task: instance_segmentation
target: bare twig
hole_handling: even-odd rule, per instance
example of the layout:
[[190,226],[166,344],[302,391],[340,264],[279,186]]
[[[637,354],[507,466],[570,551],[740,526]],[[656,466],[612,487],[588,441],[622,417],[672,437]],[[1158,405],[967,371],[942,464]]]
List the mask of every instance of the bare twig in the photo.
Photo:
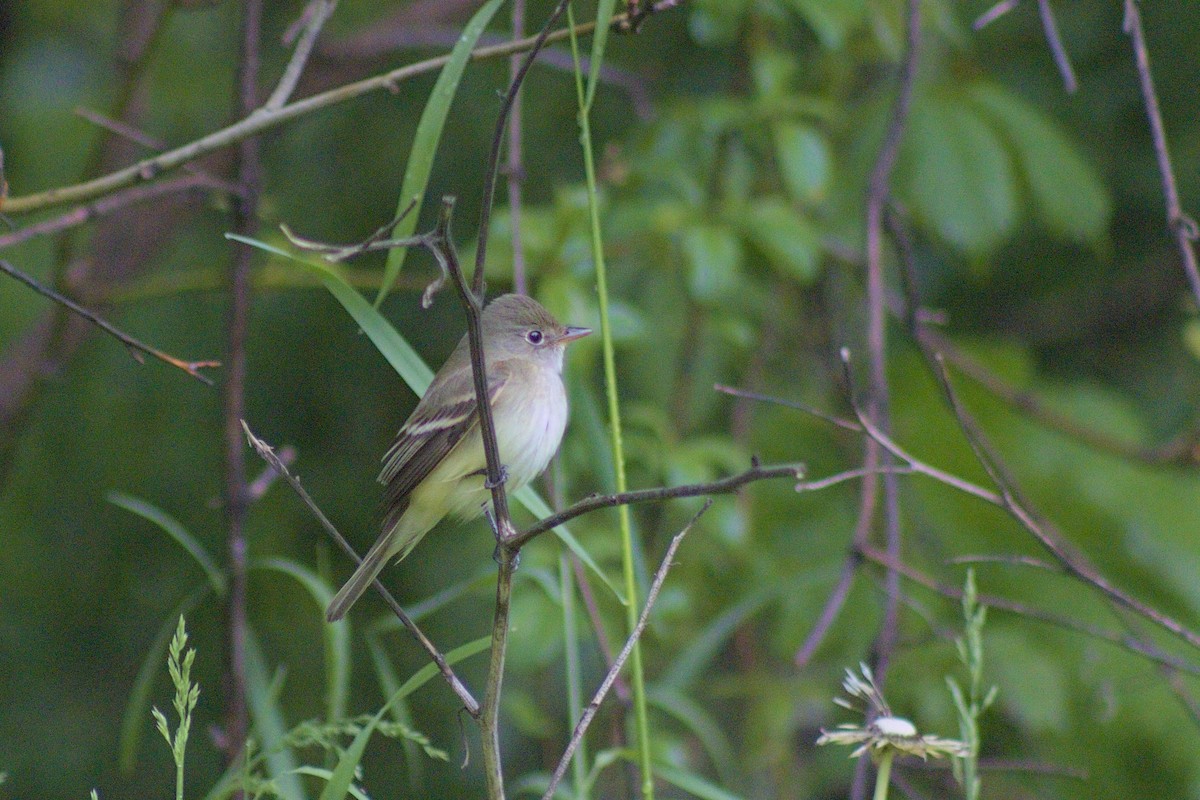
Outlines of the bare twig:
[[546,43],[552,27],[566,9],[570,0],[559,0],[514,75],[502,103],[491,145],[485,176],[484,190],[481,203],[474,274],[471,282],[475,295],[483,296],[484,263],[485,264],[491,213],[499,167],[500,152],[508,117],[511,112],[518,93],[526,75],[538,53]]
[[[249,500],[241,422],[245,416],[246,354],[251,296],[249,274],[253,252],[249,247],[235,247],[231,254],[229,270],[227,325],[227,368],[224,397],[226,546],[228,560],[229,592],[227,597],[228,665],[224,739],[227,763],[236,763],[244,754],[249,725],[246,679],[248,547],[245,532]],[[236,77],[239,115],[248,115],[258,105],[257,86],[260,70],[260,44],[263,10],[263,0],[248,0],[243,5],[239,66]],[[237,161],[237,180],[242,190],[232,206],[233,228],[242,236],[254,235],[258,227],[257,208],[262,177],[258,140],[251,136],[240,143]]]
[[[508,128],[506,175],[513,257],[513,290],[519,294],[527,294],[525,263],[521,231],[522,186],[525,179],[522,157],[522,94],[518,90],[513,99]],[[511,15],[513,40],[519,39],[524,35],[525,0],[513,0]],[[510,59],[510,83],[518,83],[522,62],[521,56],[514,54]]]
[[303,17],[305,24],[303,32],[296,44],[293,54],[277,86],[263,106],[266,112],[276,111],[282,107],[295,89],[320,31],[337,6],[338,0],[311,0],[304,12]]
[[1019,4],[1021,0],[1002,0],[975,19],[972,26],[974,30],[979,30],[993,22],[1001,16],[1015,9]]
[[1171,163],[1165,129],[1150,68],[1148,51],[1136,0],[1125,0],[1124,30],[1130,36],[1134,57],[1163,187],[1168,226],[1175,238],[1179,249],[1184,269],[1196,303],[1200,307],[1200,269],[1193,243],[1200,234],[1196,221],[1183,212]]
[[651,610],[664,582],[676,552],[684,537],[712,504],[709,499],[679,533],[673,537],[651,584],[643,609],[636,625],[593,697],[586,707],[552,776],[548,787],[542,800],[551,800],[569,765],[575,751],[620,672],[645,628]]
[[[1171,655],[1151,642],[1129,634],[1118,633],[1068,617],[1056,615],[1035,607],[996,595],[981,594],[977,597],[981,604],[1108,642],[1143,656],[1154,662],[1190,674],[1200,675],[1200,666]],[[957,600],[962,599],[962,589],[957,586],[936,581],[918,570],[899,561],[889,558],[885,552],[869,545],[860,551],[860,557],[889,569],[893,569],[909,580],[921,585],[945,597]]]
[[[15,215],[66,203],[81,202],[136,183],[144,182],[207,154],[227,147],[289,121],[374,91],[391,90],[400,82],[441,69],[449,59],[448,55],[420,61],[290,103],[274,111],[256,113],[229,126],[171,150],[92,180],[33,194],[6,198],[0,205],[0,212]],[[518,41],[477,48],[472,55],[473,60],[504,56],[531,49],[541,37],[527,37]],[[561,41],[569,37],[571,31],[560,29],[546,37],[545,42]],[[588,34],[596,28],[595,21],[575,26],[576,34]],[[654,7],[664,9],[674,7],[679,0],[662,0]],[[626,17],[622,14],[614,17],[613,23],[617,24]]]
[[196,361],[185,361],[142,342],[132,337],[113,326],[95,313],[53,290],[42,285],[31,277],[13,267],[6,261],[0,259],[0,270],[10,275],[39,293],[57,303],[90,322],[131,349],[135,357],[140,361],[139,353],[144,353],[181,370],[204,383],[211,386],[214,382],[208,377],[200,373],[199,369],[220,367],[221,362],[212,360]]
[[[373,586],[396,616],[427,653],[451,688],[459,698],[467,712],[473,717],[479,717],[479,704],[455,674],[435,645],[429,640],[380,580],[375,580]],[[256,453],[270,465],[291,487],[337,544],[356,564],[361,563],[361,559],[352,547],[325,515],[280,458],[266,442],[256,437],[243,420],[242,425],[247,440]]]
[[750,483],[762,480],[781,478],[800,479],[803,474],[803,465],[787,464],[766,467],[755,465],[745,472],[709,483],[645,489],[610,495],[595,495],[582,499],[562,511],[541,520],[512,537],[508,544],[518,550],[535,537],[578,516],[600,509],[669,499],[731,493]]
[[714,389],[719,392],[737,397],[780,405],[786,407],[796,409],[843,429],[861,433],[863,429],[857,423],[823,412],[805,404],[791,400],[770,396],[755,392],[719,384],[715,384]]
[[[869,178],[866,215],[867,339],[869,358],[870,389],[867,400],[867,416],[883,431],[889,428],[889,397],[886,374],[886,312],[883,254],[883,217],[890,191],[890,181],[909,116],[920,56],[921,32],[921,0],[908,0],[906,27],[906,54],[888,127]],[[883,619],[875,646],[877,680],[885,681],[889,658],[898,638],[899,599],[899,575],[889,573],[885,582],[887,596]],[[886,473],[882,477],[884,501],[884,526],[888,552],[897,558],[901,548],[897,476]],[[864,467],[871,472],[892,467],[891,457],[879,449],[878,444],[867,441]],[[864,516],[875,507],[867,501],[867,494],[875,494],[877,479],[869,475],[862,484]],[[856,544],[864,542],[871,526],[860,523],[856,532]]]
[[229,190],[228,184],[206,175],[197,173],[173,178],[155,183],[129,187],[87,204],[79,206],[61,215],[43,220],[0,236],[0,250],[41,236],[62,232],[87,223],[130,206],[167,195],[205,189]]
[[1068,55],[1060,37],[1054,15],[1049,0],[1037,0],[1040,18],[1047,43],[1064,83],[1064,87],[1067,92],[1072,94],[1077,91],[1078,83]]

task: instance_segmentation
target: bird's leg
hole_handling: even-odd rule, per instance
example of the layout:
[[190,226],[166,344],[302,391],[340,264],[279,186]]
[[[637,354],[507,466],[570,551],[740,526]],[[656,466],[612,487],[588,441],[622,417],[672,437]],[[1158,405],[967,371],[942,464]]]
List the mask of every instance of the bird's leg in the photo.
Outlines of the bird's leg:
[[[506,483],[508,478],[508,470],[506,465],[500,464],[498,479],[494,482],[488,479],[485,474],[484,488],[490,491],[491,490]],[[493,520],[493,529],[496,530],[496,525]]]

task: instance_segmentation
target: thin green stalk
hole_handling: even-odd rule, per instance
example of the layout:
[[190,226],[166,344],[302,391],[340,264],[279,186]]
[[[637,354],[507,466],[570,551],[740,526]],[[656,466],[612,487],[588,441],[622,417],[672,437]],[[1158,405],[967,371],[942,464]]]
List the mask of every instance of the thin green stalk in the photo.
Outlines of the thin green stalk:
[[892,764],[895,754],[895,750],[889,747],[884,749],[880,762],[877,769],[877,777],[873,796],[874,800],[887,800],[890,779],[890,773]]
[[[627,491],[614,353],[608,306],[608,293],[599,210],[596,175],[590,127],[590,108],[593,92],[585,91],[572,7],[568,6],[567,10],[579,110],[579,118],[589,205],[593,258],[595,263],[605,382],[617,493]],[[637,737],[638,757],[642,780],[642,794],[645,800],[653,800],[654,790],[647,705],[643,667],[639,643],[635,643],[630,656],[630,673]],[[631,524],[628,506],[617,507],[621,539],[627,632],[631,633],[637,625],[640,603],[635,575]]]
[[[559,570],[564,630],[564,645],[568,701],[569,730],[575,730],[582,715],[582,678],[580,664],[578,632],[576,623],[574,578],[569,555],[562,551],[559,556]],[[581,740],[572,763],[574,789],[572,795],[577,800],[588,800],[590,793],[587,783],[588,761],[585,743]]]

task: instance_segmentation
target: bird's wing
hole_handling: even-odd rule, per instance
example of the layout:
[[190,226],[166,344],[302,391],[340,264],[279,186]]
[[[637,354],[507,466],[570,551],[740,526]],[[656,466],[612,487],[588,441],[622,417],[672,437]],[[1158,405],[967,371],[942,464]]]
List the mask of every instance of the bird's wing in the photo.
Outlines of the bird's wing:
[[[427,394],[401,429],[383,458],[384,465],[378,480],[386,485],[384,504],[384,530],[391,529],[407,508],[410,493],[427,477],[465,435],[478,425],[477,403],[472,370],[461,370],[449,377],[447,383],[438,390],[436,399]],[[496,398],[508,380],[509,371],[502,362],[491,366],[488,377],[490,403],[494,406]]]

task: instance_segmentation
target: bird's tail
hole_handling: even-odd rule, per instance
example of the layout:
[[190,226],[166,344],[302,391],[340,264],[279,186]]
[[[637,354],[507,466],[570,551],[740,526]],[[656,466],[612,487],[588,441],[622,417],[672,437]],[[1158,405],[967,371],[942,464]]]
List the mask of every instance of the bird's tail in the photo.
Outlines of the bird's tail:
[[326,617],[329,622],[339,621],[375,580],[382,570],[393,557],[400,559],[407,555],[419,540],[421,535],[403,537],[402,524],[398,524],[386,534],[380,537],[368,552],[348,581],[339,590],[328,607]]

